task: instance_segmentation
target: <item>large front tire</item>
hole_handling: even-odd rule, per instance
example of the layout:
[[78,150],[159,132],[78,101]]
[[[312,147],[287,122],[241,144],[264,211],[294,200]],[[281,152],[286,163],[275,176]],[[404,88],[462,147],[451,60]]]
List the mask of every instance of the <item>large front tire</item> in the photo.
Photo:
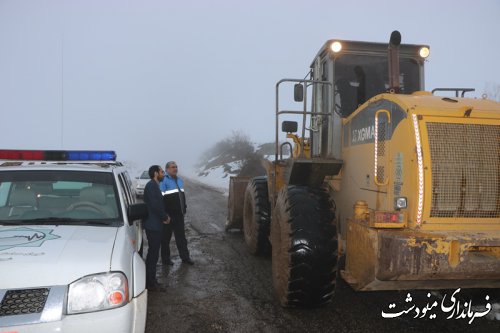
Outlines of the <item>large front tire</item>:
[[269,241],[270,227],[270,207],[268,195],[267,177],[255,177],[249,182],[245,192],[243,215],[243,228],[245,241],[251,253],[257,255],[268,255],[271,251],[271,245]]
[[334,293],[337,268],[337,254],[338,248],[335,221],[335,208],[327,193],[321,189],[310,188],[305,186],[290,186],[281,190],[276,201],[271,224],[272,260],[272,272],[275,291],[281,305],[286,306],[293,306],[314,307],[329,303]]

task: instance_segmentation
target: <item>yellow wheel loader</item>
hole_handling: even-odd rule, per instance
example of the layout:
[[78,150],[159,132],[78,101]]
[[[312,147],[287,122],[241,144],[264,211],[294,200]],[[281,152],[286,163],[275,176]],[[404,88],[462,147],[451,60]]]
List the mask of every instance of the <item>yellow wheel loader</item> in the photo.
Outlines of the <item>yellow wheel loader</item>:
[[[282,306],[317,306],[332,300],[337,273],[355,290],[443,289],[448,288],[500,288],[500,103],[484,98],[466,98],[467,88],[444,88],[424,91],[424,64],[429,53],[429,46],[401,44],[401,35],[395,30],[388,44],[331,39],[325,43],[312,62],[306,79],[283,79],[276,84],[276,153],[273,161],[263,161],[267,171],[266,177],[240,179],[236,176],[230,182],[228,227],[243,228],[246,242],[253,254],[272,254],[272,269],[275,292]],[[293,84],[294,100],[283,104],[280,98],[280,87]],[[295,145],[279,136],[279,124]],[[345,258],[345,267],[339,267],[340,258]]]

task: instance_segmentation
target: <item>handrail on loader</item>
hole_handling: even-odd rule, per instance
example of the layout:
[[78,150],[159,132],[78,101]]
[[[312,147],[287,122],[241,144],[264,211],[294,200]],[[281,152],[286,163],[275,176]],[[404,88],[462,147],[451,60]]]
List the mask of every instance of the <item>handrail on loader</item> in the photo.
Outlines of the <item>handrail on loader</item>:
[[[332,86],[332,83],[328,81],[323,81],[300,79],[283,79],[277,82],[276,87],[276,124],[275,132],[276,130],[275,139],[275,161],[278,161],[279,143],[279,114],[302,114],[303,116],[301,135],[302,138],[304,138],[306,129],[305,124],[307,115],[318,115],[331,116],[331,113],[321,113],[309,111],[307,109],[307,86],[317,84],[324,84]],[[303,111],[289,110],[279,110],[279,88],[280,84],[286,82],[293,82],[306,85],[306,89],[304,90],[303,101]],[[302,140],[301,145],[301,155],[303,155],[304,149],[304,140]]]

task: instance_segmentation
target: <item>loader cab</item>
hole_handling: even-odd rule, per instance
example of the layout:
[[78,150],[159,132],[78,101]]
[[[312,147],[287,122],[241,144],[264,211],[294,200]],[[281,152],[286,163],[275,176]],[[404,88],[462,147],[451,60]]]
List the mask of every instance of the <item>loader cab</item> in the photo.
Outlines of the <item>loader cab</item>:
[[[327,85],[313,85],[312,113],[331,113],[332,117],[315,116],[313,120],[316,124],[321,124],[318,131],[312,133],[313,150],[313,156],[341,158],[341,138],[342,118],[347,118],[361,105],[371,98],[381,93],[390,92],[388,43],[376,43],[334,40],[329,40],[321,48],[311,65],[311,80],[331,82],[331,86]],[[410,94],[424,89],[424,62],[429,53],[429,47],[424,45],[408,45],[400,44],[399,49],[399,93]]]

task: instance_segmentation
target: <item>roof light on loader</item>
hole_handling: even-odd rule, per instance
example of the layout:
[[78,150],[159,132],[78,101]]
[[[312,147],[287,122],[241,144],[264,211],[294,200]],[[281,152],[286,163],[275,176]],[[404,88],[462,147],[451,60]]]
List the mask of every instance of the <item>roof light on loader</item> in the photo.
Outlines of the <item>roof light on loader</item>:
[[419,55],[423,58],[427,58],[429,56],[430,52],[429,48],[427,47],[421,47],[419,51]]
[[338,41],[334,41],[331,45],[330,47],[333,52],[336,53],[340,52],[342,48],[342,44]]

